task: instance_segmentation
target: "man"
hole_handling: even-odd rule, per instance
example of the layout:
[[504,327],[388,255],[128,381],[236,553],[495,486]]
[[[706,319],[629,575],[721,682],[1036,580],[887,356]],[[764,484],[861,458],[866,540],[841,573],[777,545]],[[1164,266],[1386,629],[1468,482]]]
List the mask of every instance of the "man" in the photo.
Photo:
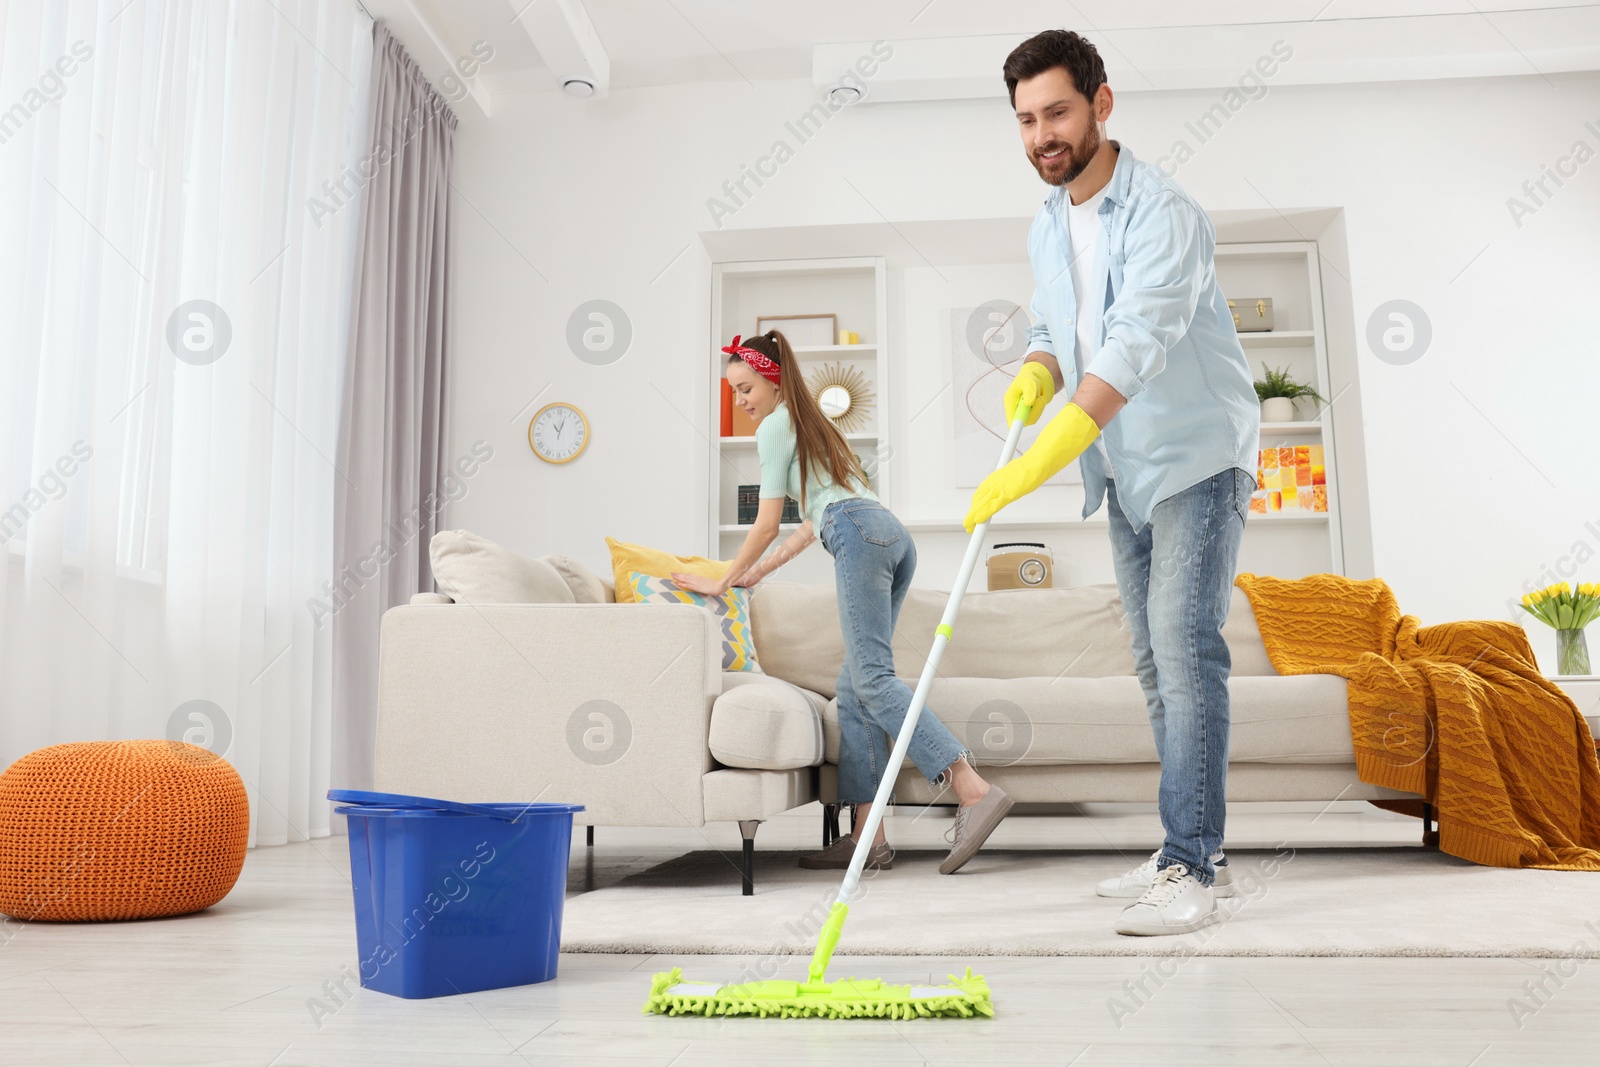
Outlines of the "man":
[[1094,45],[1071,31],[1046,31],[1015,48],[1003,70],[1029,160],[1051,189],[1030,230],[1029,251],[1035,282],[1030,351],[1004,399],[1008,424],[1020,401],[1029,404],[1028,423],[1071,381],[1071,398],[1025,453],[988,477],[976,491],[965,525],[970,530],[1077,458],[1084,478],[1086,518],[1106,500],[1115,569],[1161,766],[1159,809],[1166,837],[1147,863],[1096,887],[1102,896],[1139,898],[1122,912],[1114,928],[1124,934],[1184,933],[1216,919],[1215,895],[1233,892],[1222,853],[1229,732],[1229,653],[1221,635],[1254,478],[1260,414],[1251,375],[1214,270],[1214,230],[1204,211],[1170,178],[1101,133],[1114,101]]

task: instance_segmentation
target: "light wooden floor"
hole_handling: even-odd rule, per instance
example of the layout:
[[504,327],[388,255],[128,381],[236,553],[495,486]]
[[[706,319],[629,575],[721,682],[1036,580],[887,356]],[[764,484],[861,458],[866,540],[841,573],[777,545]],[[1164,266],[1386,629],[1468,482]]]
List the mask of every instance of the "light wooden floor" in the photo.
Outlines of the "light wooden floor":
[[[925,982],[971,963],[995,988],[996,1019],[916,1022],[710,1020],[645,1016],[639,1012],[653,972],[677,965],[709,981],[738,971],[734,958],[566,955],[551,983],[428,1001],[407,1001],[337,985],[356,957],[345,838],[252,851],[239,884],[224,902],[204,914],[171,920],[106,925],[9,925],[0,948],[0,1064],[393,1065],[496,1064],[929,1063],[1437,1065],[1600,1064],[1600,960],[1211,958],[1186,960],[1158,983],[1149,958],[878,958],[869,972],[887,980]],[[1234,812],[1229,822],[1229,843],[1238,848],[1293,843],[1411,848],[1418,823],[1349,804]],[[736,829],[710,826],[702,832],[600,830],[592,857],[576,836],[571,886],[602,885],[691,848],[737,848]],[[1105,810],[1091,818],[1010,819],[994,840],[1009,847],[1127,847],[1135,860],[1154,846],[1156,821],[1148,811]],[[765,824],[757,842],[768,848],[810,847],[818,832],[813,810]],[[891,821],[890,838],[903,847],[936,847],[948,822],[899,816]],[[1530,981],[1545,987],[1534,1014],[1514,1020],[1511,998],[1527,999]]]

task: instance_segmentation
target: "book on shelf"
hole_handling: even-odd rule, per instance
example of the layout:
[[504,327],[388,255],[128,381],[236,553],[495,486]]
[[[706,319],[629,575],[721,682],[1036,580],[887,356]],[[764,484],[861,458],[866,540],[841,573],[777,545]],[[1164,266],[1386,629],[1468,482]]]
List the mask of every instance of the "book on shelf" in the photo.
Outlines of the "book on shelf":
[[[741,525],[750,525],[754,523],[759,511],[760,499],[759,495],[760,485],[756,484],[742,484],[737,487],[737,523]],[[802,521],[798,504],[794,499],[786,496],[780,522],[797,524]]]
[[1259,449],[1256,488],[1252,495],[1250,507],[1253,513],[1266,515],[1289,512],[1310,513],[1327,513],[1328,505],[1323,445],[1316,443]]

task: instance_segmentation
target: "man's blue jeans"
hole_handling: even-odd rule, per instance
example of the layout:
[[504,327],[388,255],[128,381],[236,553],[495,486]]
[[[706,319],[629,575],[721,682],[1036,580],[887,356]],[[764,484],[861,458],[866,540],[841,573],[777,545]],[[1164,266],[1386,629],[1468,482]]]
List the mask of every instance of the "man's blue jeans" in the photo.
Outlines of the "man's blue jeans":
[[[819,538],[834,560],[838,606],[846,656],[836,687],[840,737],[838,800],[842,803],[870,803],[874,798],[891,750],[910,705],[913,691],[895,676],[892,645],[895,624],[916,568],[916,548],[909,533],[894,514],[874,500],[862,497],[836,501],[825,508]],[[944,772],[966,749],[926,706],[917,721],[908,752],[909,758],[930,781],[939,784]]]
[[1208,478],[1156,504],[1147,527],[1136,533],[1119,505],[1114,482],[1108,485],[1107,503],[1115,572],[1131,635],[1135,665],[1146,699],[1161,769],[1159,810],[1165,833],[1158,869],[1182,862],[1206,885],[1215,879],[1210,856],[1221,847],[1224,831],[1230,723],[1228,680],[1232,659],[1220,631],[1228,613],[1239,545],[1255,482],[1252,474],[1236,467]]

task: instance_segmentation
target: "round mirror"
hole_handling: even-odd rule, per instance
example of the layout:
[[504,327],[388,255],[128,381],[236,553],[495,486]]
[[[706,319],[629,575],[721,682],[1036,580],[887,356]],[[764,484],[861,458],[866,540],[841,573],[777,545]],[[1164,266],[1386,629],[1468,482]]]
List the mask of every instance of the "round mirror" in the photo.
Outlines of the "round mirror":
[[825,414],[832,419],[837,419],[849,411],[852,401],[850,392],[842,386],[832,385],[823,389],[818,396],[819,405]]

